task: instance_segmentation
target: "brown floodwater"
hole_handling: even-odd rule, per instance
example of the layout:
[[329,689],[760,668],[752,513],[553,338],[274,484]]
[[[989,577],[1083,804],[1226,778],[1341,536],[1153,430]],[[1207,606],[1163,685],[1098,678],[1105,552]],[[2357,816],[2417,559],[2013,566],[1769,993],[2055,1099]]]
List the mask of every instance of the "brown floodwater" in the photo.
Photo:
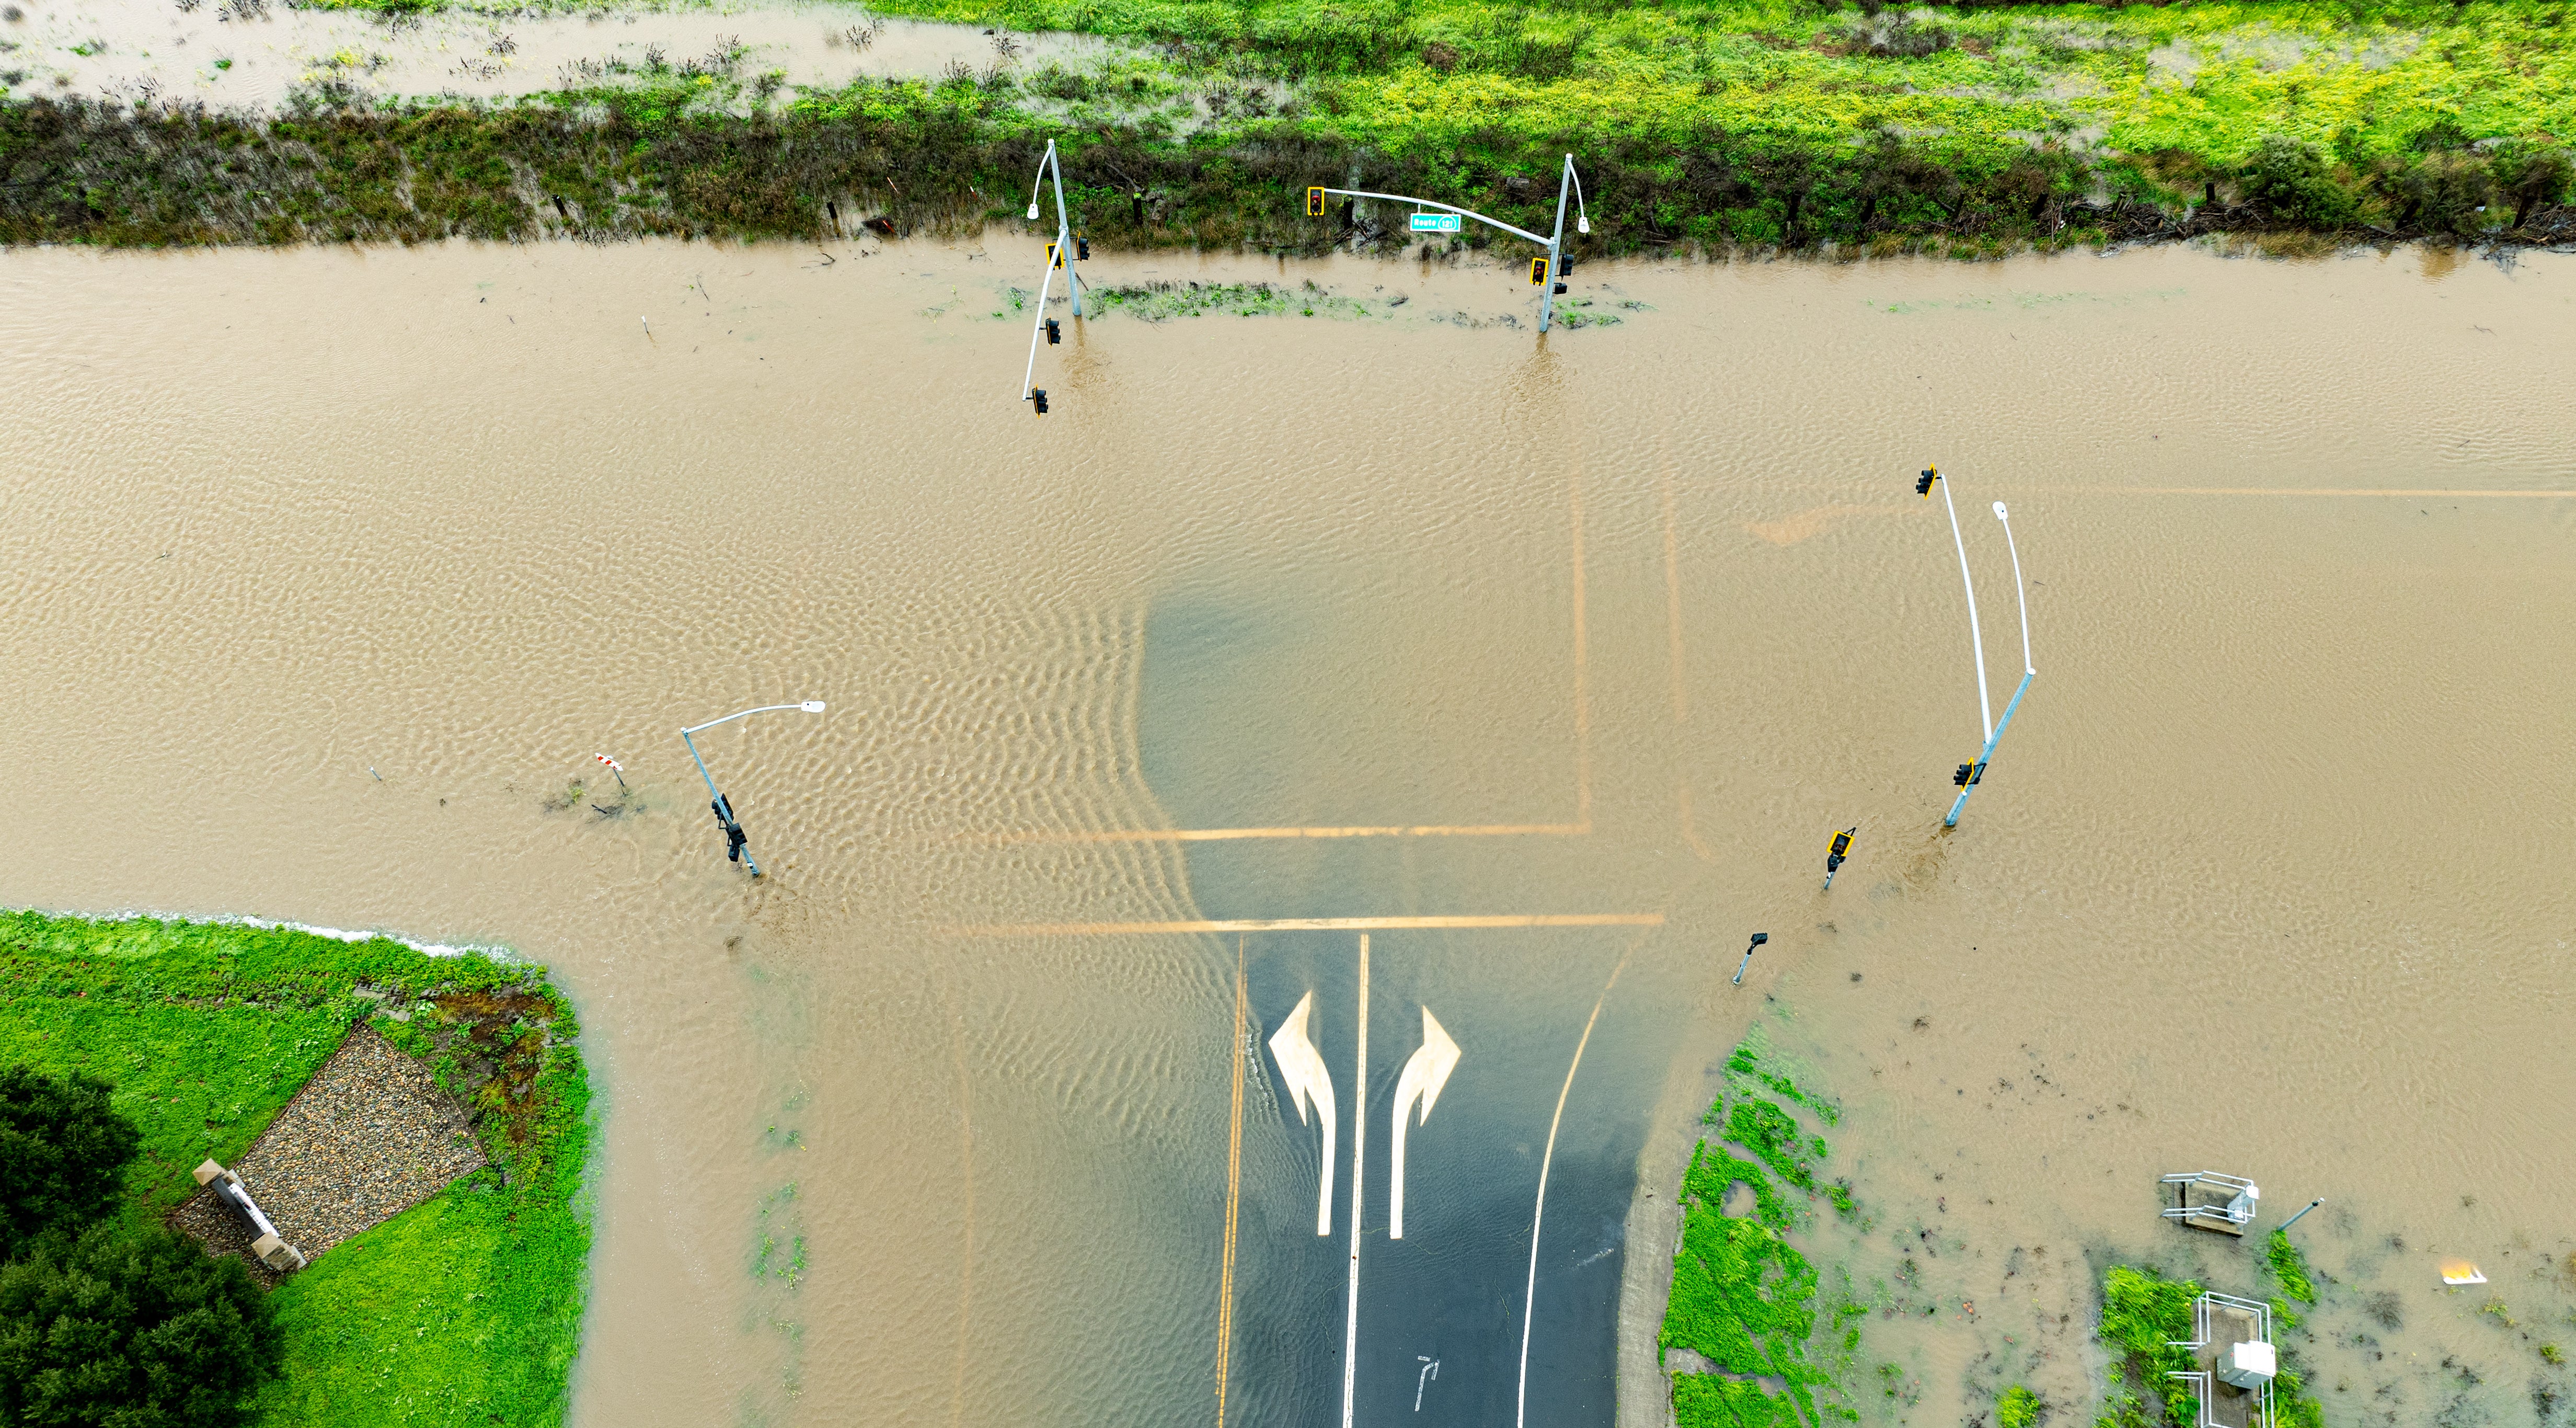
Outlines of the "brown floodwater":
[[[15,816],[0,904],[274,918],[508,947],[550,964],[579,1003],[605,1114],[579,1424],[1249,1423],[1663,1422],[1651,1348],[1678,1174],[1720,1060],[1753,1026],[1846,1109],[1832,1158],[1870,1214],[1842,1263],[1880,1299],[1849,1386],[1867,1421],[1964,1422],[2023,1379],[2079,1419],[2102,1374],[2085,1322],[2101,1264],[2148,1261],[2257,1293],[2249,1249],[2155,1220],[2157,1173],[2212,1168],[2261,1181],[2267,1223],[2322,1195],[2297,1234],[2333,1279],[2308,1353],[2332,1422],[2560,1422],[2576,1399],[2539,1344],[2576,1341],[2576,1053],[2570,1052],[2576,594],[2576,259],[2368,255],[2290,264],[2171,249],[1978,264],[1594,264],[1576,275],[1584,327],[1535,336],[1527,288],[1501,266],[1102,254],[1094,281],[1285,284],[1285,315],[1093,319],[1038,356],[1051,416],[1018,403],[1033,245],[624,246],[0,256],[0,782]],[[1982,731],[1950,525],[1913,475],[1938,461],[1954,486],[1999,709],[2020,670],[2012,569],[1989,503],[2011,504],[2038,676],[1956,831],[1939,823]],[[1307,1031],[1340,1102],[1328,1235],[1315,1234],[1321,1152],[1270,1041],[1309,995]],[[1460,1057],[1409,1138],[1404,1239],[1388,1237],[1389,1135],[1427,1010]],[[729,867],[679,727],[800,698],[701,737],[768,878]],[[598,752],[624,761],[642,810],[595,812]],[[1857,823],[1855,859],[1819,890],[1827,833]],[[2439,1290],[2448,1256],[2479,1261],[2486,1290]],[[1348,1291],[1357,1140],[1360,1290]]]

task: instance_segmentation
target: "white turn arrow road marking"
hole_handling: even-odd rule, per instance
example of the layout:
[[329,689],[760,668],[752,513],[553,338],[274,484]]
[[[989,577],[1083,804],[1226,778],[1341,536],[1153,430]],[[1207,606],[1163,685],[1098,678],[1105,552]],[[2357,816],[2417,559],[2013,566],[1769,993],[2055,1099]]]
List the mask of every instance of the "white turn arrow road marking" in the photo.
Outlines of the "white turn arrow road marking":
[[1309,1037],[1307,1027],[1314,997],[1309,991],[1268,1042],[1283,1079],[1292,1094],[1302,1125],[1307,1122],[1310,1096],[1323,1130],[1317,1234],[1329,1237],[1336,1145],[1337,1110],[1334,1090],[1325,1063]]
[[1434,1103],[1459,1060],[1461,1050],[1425,1006],[1422,1010],[1423,1043],[1408,1060],[1399,1077],[1395,1095],[1391,1155],[1390,1238],[1403,1238],[1405,1155],[1408,1114],[1416,1097],[1421,1101],[1417,1123],[1425,1123]]

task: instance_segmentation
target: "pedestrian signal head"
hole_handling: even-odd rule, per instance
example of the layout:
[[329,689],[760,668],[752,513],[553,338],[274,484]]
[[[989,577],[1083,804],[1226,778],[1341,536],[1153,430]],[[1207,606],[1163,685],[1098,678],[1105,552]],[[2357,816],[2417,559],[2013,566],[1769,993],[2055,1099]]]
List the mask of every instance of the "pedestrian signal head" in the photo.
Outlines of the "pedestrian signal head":
[[1035,414],[1041,416],[1047,414],[1049,407],[1047,394],[1045,390],[1032,388],[1031,395]]
[[1533,285],[1544,285],[1548,278],[1548,260],[1544,258],[1533,258],[1531,262],[1529,282]]
[[1312,217],[1322,217],[1325,212],[1325,189],[1320,186],[1310,186],[1307,191],[1307,216]]
[[1047,319],[1044,324],[1046,338],[1048,345],[1059,345],[1061,341],[1061,335],[1060,322],[1055,319]]
[[1928,500],[1928,493],[1935,482],[1939,479],[1937,468],[1923,470],[1918,480],[1917,487],[1918,495]]
[[1829,849],[1829,856],[1839,858],[1846,856],[1853,840],[1854,830],[1836,832],[1832,837]]
[[1064,265],[1064,259],[1058,244],[1051,242],[1046,245],[1048,266],[1060,270]]

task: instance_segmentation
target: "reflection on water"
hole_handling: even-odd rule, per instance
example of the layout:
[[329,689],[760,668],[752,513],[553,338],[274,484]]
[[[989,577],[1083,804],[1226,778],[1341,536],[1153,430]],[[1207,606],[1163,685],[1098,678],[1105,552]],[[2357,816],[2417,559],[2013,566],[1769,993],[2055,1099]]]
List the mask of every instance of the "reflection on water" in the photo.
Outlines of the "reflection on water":
[[[1964,1420],[2008,1371],[2073,1404],[2090,1391],[2085,1286],[2105,1256],[2227,1265],[2152,1219],[2154,1175],[2205,1166],[2255,1177],[2280,1205],[2329,1200],[2300,1231],[2350,1294],[2318,1312],[2322,1388],[2337,1419],[2530,1421],[2564,1384],[2536,1337],[2566,1306],[2568,803],[2564,670],[2576,662],[2564,384],[2576,270],[2555,257],[2429,273],[2407,256],[2271,266],[2170,251],[1976,265],[1592,266],[1576,287],[1628,319],[1533,342],[1511,273],[1470,268],[1104,257],[1099,280],[1302,280],[1412,300],[1391,319],[1100,320],[1068,331],[1044,423],[1006,397],[1028,336],[998,296],[1035,254],[911,245],[837,253],[660,245],[0,258],[2,779],[22,821],[0,902],[273,916],[515,946],[556,965],[583,1006],[608,1104],[594,1306],[575,1415],[587,1424],[1212,1420],[1230,1185],[1239,1173],[1226,1414],[1239,1423],[1337,1422],[1347,1361],[1356,1412],[1454,1422],[1542,1422],[1657,1421],[1649,1332],[1677,1174],[1719,1058],[1759,1016],[1851,1107],[1837,1152],[1880,1203],[1857,1275],[1918,1229],[1958,1243],[1938,1284],[1978,1312],[1871,1329],[1918,1389],[1869,1411]],[[2041,676],[1959,829],[1938,822],[1978,728],[1947,523],[1909,487],[1937,459],[1967,511],[2012,502]],[[1278,1081],[1265,1041],[1305,994],[1343,1113],[1333,1235],[1313,1234],[1321,1145]],[[1434,1112],[1409,1128],[1406,1239],[1385,1237],[1392,1098],[1428,1006],[1461,1050]],[[831,707],[728,724],[703,744],[771,879],[729,869],[676,729],[740,707],[802,697]],[[645,811],[615,820],[544,805],[603,750],[625,761]],[[2487,1262],[2514,1321],[2427,1286],[2437,1255]],[[1362,1134],[1359,1328],[1348,1329],[1350,1154]],[[2010,580],[1999,541],[1969,540],[1990,622]],[[1237,956],[1255,1071],[1233,1123]],[[1858,823],[1856,859],[1819,893],[1825,835]],[[1159,931],[1282,918],[1345,920],[1315,930]],[[1772,933],[1740,991],[1726,981],[1749,930]],[[1371,936],[1364,1099],[1357,952]]]

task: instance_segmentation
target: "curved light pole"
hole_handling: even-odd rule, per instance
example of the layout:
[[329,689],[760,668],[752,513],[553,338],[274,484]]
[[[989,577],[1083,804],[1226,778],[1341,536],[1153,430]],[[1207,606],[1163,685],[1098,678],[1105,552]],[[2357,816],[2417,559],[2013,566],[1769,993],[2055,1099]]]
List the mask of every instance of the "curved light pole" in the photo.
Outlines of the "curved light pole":
[[1034,386],[1034,364],[1040,339],[1048,335],[1045,309],[1055,269],[1063,268],[1067,273],[1072,315],[1078,321],[1082,315],[1081,284],[1073,265],[1083,254],[1070,229],[1069,211],[1062,192],[1061,167],[1054,139],[1050,139],[1038,170],[1026,216],[1035,223],[1040,215],[1040,199],[1050,177],[1053,181],[1058,219],[1057,240],[1051,245],[1035,309],[1031,348],[1020,401],[1035,401],[1037,414],[1045,414],[1044,396]]
[[2004,528],[2014,570],[2026,670],[2000,721],[1993,718],[1983,657],[1981,630],[1961,533],[1947,484],[1933,467],[1924,472],[1917,491],[1927,497],[1932,484],[1940,484],[1953,529],[1968,604],[1985,739],[1977,761],[1961,767],[1954,779],[1961,789],[1944,820],[1945,827],[1955,827],[1967,799],[1979,782],[1987,764],[2036,674],[2030,647],[2026,592],[2018,562],[2017,544],[2010,529],[2007,507],[2001,502],[1992,503],[1994,514]]
[[1319,186],[1309,187],[1309,217],[1322,215],[1322,196],[1329,194],[1387,200],[1438,210],[1468,218],[1544,247],[1547,251],[1539,329],[1544,334],[1550,326],[1553,299],[1564,271],[1561,253],[1566,207],[1569,194],[1576,205],[1578,234],[1590,234],[1590,226],[1571,153],[1564,155],[1560,178],[1560,195],[1553,234],[1546,237],[1461,207],[1405,195]]
[[754,877],[762,875],[747,850],[747,840],[726,799],[716,788],[692,737],[694,733],[758,713],[792,709],[812,713],[825,712],[825,703],[816,699],[794,703],[751,708],[680,730],[710,792],[712,809],[727,837],[729,860],[739,857]]

